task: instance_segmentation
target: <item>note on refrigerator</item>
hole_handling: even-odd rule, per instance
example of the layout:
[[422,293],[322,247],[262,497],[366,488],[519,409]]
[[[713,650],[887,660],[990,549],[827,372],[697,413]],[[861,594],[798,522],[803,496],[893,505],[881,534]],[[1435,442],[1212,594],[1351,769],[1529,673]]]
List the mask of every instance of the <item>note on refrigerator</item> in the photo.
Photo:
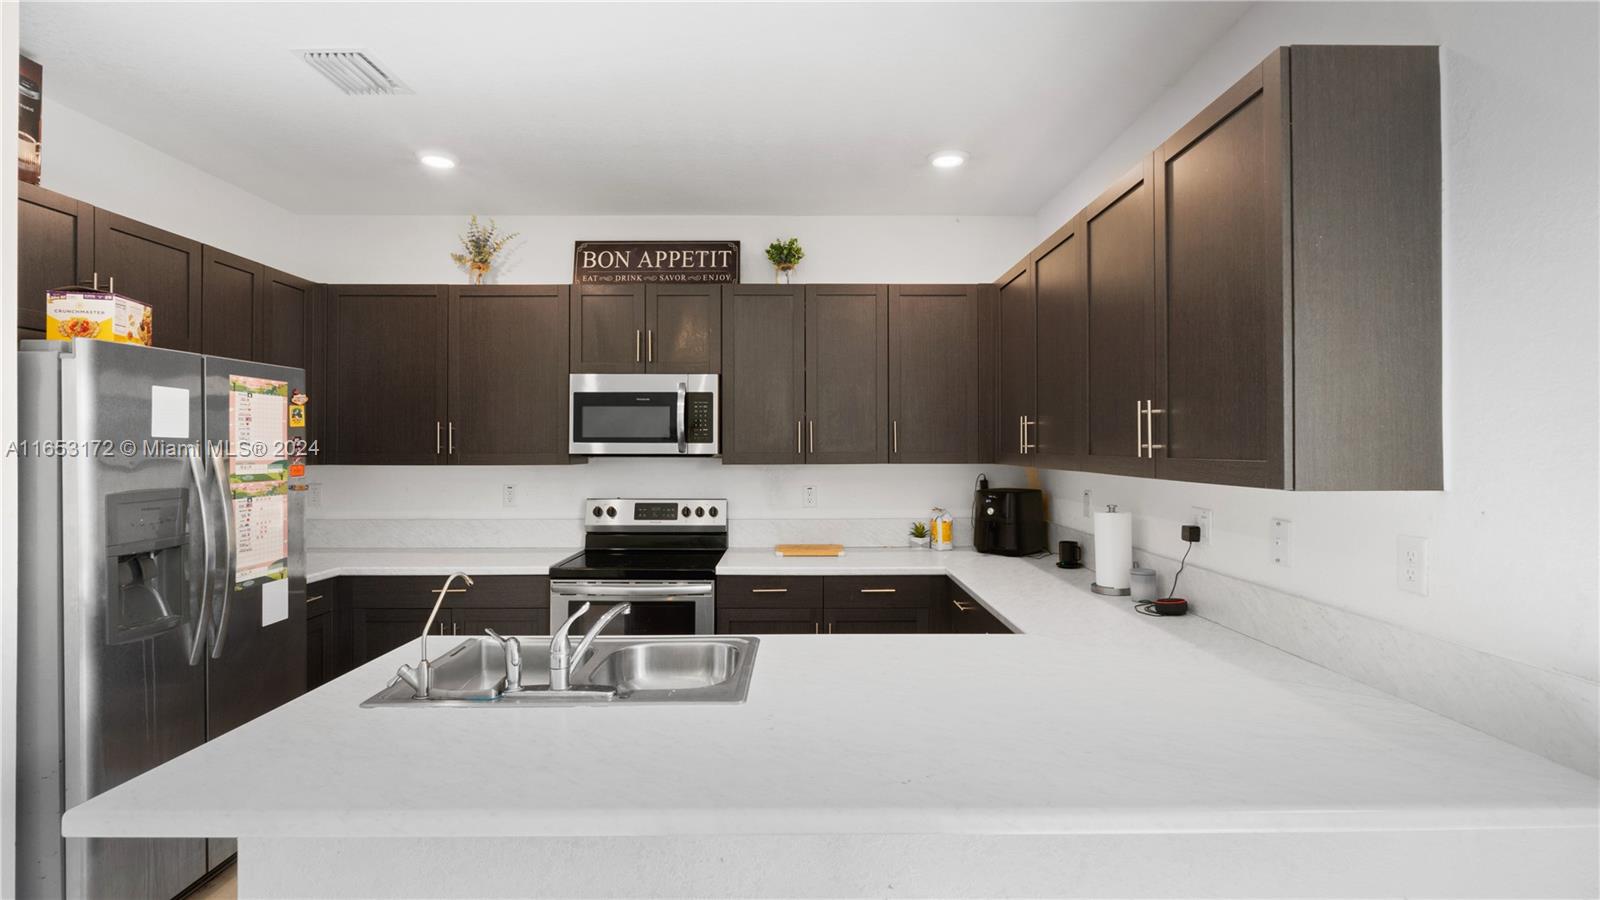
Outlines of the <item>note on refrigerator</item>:
[[180,438],[187,439],[190,435],[190,390],[181,388],[156,385],[151,387],[151,436],[158,438]]

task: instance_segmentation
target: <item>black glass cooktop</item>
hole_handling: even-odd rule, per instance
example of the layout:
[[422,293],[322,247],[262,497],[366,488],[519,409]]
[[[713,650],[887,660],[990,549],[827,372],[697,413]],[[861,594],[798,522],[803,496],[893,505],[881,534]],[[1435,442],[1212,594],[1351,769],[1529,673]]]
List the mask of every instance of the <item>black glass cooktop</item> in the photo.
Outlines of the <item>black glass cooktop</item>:
[[656,549],[630,548],[626,549],[585,549],[553,565],[549,573],[552,578],[569,579],[651,580],[709,580],[715,578],[715,569],[724,553],[724,549]]

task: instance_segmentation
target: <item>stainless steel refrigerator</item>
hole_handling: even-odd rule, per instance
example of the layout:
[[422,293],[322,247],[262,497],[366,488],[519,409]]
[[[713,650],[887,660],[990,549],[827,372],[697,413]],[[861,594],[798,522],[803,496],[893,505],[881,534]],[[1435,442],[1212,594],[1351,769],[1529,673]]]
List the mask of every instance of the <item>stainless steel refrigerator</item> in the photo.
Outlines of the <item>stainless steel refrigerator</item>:
[[305,603],[301,479],[296,439],[304,439],[304,373],[298,369],[108,342],[24,341],[19,357],[19,567],[18,894],[23,897],[172,898],[235,852],[232,838],[63,840],[58,826],[63,811],[180,755],[303,693],[305,682]]

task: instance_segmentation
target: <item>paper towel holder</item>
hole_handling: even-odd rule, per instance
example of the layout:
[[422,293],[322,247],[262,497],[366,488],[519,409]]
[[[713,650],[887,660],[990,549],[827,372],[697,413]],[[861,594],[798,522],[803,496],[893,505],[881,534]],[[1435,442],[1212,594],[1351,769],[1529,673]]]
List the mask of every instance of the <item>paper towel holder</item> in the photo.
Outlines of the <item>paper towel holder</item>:
[[[1091,583],[1091,591],[1098,594],[1112,596],[1131,596],[1131,588],[1124,588],[1110,587],[1100,584],[1098,580],[1098,570],[1097,572],[1097,580]],[[1108,504],[1105,511],[1109,513],[1114,513],[1118,511],[1116,504]]]

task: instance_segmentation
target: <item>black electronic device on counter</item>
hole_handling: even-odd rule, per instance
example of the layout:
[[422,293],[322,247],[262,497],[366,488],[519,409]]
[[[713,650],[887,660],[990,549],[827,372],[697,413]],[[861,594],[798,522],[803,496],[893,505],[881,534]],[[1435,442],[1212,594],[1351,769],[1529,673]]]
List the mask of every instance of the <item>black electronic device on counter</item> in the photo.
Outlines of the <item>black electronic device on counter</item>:
[[1021,488],[984,488],[975,492],[974,517],[974,547],[978,552],[1012,556],[1032,555],[1045,552],[1047,548],[1047,528],[1044,518],[1042,493],[1039,489]]

